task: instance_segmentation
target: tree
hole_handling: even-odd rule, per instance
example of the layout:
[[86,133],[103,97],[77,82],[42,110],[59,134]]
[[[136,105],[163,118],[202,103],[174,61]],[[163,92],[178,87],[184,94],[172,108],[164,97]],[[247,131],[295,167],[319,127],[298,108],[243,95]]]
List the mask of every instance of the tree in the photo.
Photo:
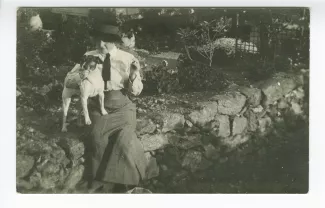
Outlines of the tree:
[[186,29],[179,29],[178,34],[181,38],[184,43],[185,48],[188,55],[190,59],[188,48],[192,48],[196,51],[203,57],[208,60],[210,66],[212,66],[213,57],[215,50],[215,46],[216,48],[215,42],[218,38],[223,37],[224,34],[230,29],[231,25],[231,18],[222,17],[218,20],[213,20],[209,22],[208,21],[204,21],[199,24],[197,28],[192,30],[188,28]]

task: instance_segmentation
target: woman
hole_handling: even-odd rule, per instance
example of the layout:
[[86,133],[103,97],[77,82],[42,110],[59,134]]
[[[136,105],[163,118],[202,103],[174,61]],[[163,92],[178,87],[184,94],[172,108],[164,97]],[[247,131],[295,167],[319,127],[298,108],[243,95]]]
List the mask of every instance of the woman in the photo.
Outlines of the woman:
[[128,97],[128,93],[136,96],[141,93],[143,86],[139,72],[140,67],[139,62],[133,55],[117,48],[115,45],[121,42],[121,38],[119,34],[118,27],[102,23],[96,26],[92,34],[96,43],[96,50],[87,52],[85,56],[94,56],[99,58],[102,64],[98,64],[97,67],[102,67],[102,75],[105,82],[105,95],[104,106],[109,114],[103,116],[100,112],[99,105],[96,98],[90,101],[88,107],[92,123],[90,127],[89,133],[85,139],[85,180],[80,183],[78,188],[87,188],[87,193],[105,192],[107,193],[116,191],[116,187],[132,186],[136,186],[146,175],[147,162],[142,145],[135,134],[136,120],[136,107]]

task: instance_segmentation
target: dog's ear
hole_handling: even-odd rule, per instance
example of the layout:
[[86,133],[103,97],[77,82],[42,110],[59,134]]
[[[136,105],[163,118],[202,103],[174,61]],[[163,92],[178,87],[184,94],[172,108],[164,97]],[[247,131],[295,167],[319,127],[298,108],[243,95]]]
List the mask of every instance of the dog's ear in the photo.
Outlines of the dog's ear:
[[94,57],[97,59],[93,60],[97,63],[95,64],[103,64],[103,61],[98,57]]
[[79,63],[82,69],[84,65],[85,64],[87,63],[88,56],[87,55],[83,55]]

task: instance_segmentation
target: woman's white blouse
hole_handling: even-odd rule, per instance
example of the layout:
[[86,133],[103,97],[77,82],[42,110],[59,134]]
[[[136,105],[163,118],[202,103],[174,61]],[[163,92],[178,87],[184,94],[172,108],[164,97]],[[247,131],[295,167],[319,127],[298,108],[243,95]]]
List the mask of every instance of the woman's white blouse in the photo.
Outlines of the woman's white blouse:
[[[136,78],[133,80],[129,80],[130,68],[132,63],[136,65],[138,69],[140,69],[140,65],[138,60],[131,54],[114,47],[114,49],[110,52],[111,68],[111,81],[108,81],[107,84],[108,90],[120,90],[127,87],[129,92],[136,96],[140,94],[143,88],[143,85],[139,71],[136,72]],[[85,55],[89,56],[94,56],[99,57],[103,62],[107,55],[99,53],[96,49],[95,51],[90,51],[85,53]],[[102,71],[102,64],[98,64],[97,67]]]

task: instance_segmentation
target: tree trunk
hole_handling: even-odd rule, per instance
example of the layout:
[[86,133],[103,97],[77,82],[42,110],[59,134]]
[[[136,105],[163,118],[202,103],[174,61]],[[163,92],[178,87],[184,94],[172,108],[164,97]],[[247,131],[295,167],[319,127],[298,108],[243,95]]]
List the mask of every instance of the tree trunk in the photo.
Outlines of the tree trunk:
[[191,57],[189,50],[186,44],[185,43],[184,47],[188,57],[192,62],[193,59]]

